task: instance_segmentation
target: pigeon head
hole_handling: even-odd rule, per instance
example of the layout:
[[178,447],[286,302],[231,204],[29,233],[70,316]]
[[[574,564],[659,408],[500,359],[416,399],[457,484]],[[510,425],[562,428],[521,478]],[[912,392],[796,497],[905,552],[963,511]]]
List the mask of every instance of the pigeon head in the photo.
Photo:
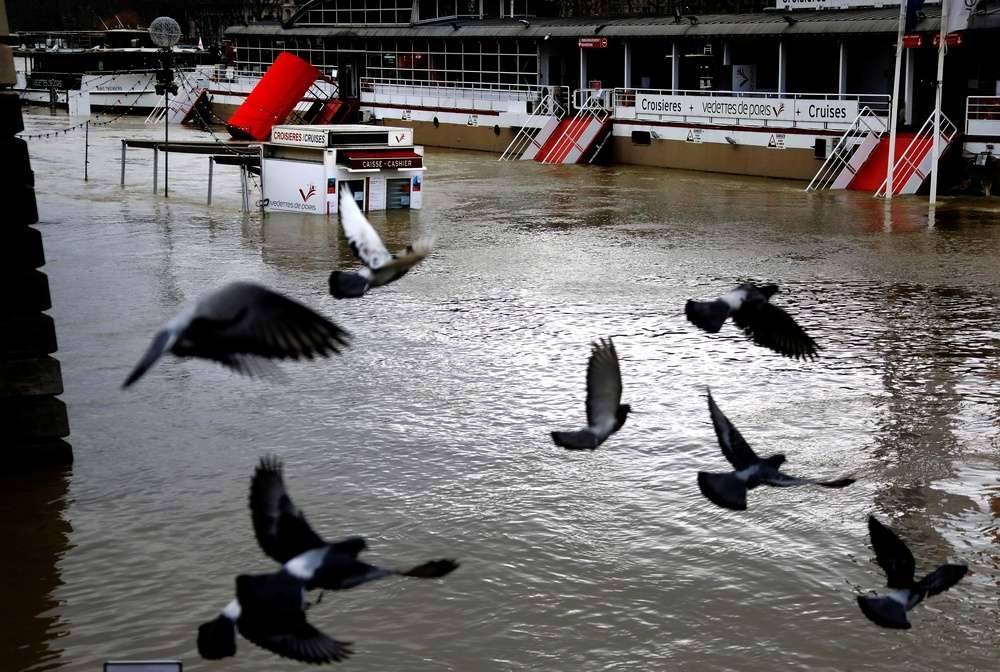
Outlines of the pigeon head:
[[198,630],[197,647],[200,654],[205,660],[217,660],[236,655],[235,623],[224,615],[220,615],[216,618],[199,626]]

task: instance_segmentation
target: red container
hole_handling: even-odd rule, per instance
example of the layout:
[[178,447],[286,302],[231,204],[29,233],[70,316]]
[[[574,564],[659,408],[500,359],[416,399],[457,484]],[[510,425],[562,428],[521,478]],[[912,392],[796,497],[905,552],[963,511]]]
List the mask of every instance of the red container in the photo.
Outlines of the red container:
[[271,129],[274,125],[283,123],[311,86],[321,75],[317,69],[302,59],[288,52],[281,52],[241,106],[232,114],[227,123],[227,127],[233,138],[263,141],[268,141]]

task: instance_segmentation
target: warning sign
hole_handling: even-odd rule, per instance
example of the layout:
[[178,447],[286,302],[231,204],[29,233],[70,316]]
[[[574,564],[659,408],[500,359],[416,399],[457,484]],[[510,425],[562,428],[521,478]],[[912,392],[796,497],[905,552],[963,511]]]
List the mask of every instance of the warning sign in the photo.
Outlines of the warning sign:
[[768,143],[768,148],[781,149],[785,149],[785,134],[771,134]]
[[412,110],[407,109],[402,111],[401,119],[407,121],[411,120],[412,116]]
[[702,143],[702,129],[689,129],[686,139],[687,142],[696,143]]
[[478,114],[471,114],[468,118],[467,125],[470,126],[478,126]]

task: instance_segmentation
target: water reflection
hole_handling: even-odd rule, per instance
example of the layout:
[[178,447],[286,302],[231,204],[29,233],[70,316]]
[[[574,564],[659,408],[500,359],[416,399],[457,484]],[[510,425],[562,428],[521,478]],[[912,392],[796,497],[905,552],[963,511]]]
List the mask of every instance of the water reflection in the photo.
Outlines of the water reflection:
[[0,590],[3,596],[4,615],[0,620],[4,643],[2,668],[17,672],[41,672],[60,668],[62,657],[61,639],[69,627],[58,611],[60,604],[55,593],[62,584],[59,565],[71,547],[69,539],[72,527],[65,517],[69,474],[61,472],[28,474],[0,474],[0,519],[4,526],[4,551],[0,556]]

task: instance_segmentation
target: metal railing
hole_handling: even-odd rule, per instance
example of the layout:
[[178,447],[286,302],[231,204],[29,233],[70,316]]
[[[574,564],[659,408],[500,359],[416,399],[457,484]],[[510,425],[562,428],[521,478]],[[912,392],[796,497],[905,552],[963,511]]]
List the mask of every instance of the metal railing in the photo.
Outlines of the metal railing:
[[585,88],[579,89],[573,91],[573,109],[580,109],[589,105],[595,106],[598,105],[609,111],[613,109],[614,89],[601,89]]
[[[613,109],[617,118],[636,118],[639,113],[645,118],[678,123],[698,123],[755,127],[796,127],[827,130],[848,128],[855,116],[846,116],[842,119],[817,120],[799,117],[801,104],[845,102],[857,105],[859,111],[864,107],[869,108],[875,116],[888,118],[890,112],[891,96],[882,94],[792,93],[695,90],[639,89],[615,88],[614,92]],[[636,98],[641,95],[680,98],[678,108],[662,112],[636,110]],[[747,104],[739,107],[749,111],[742,115],[731,112],[732,105],[719,105],[720,111],[709,113],[694,106],[700,99],[712,97],[735,99]],[[774,114],[752,113],[757,110],[762,112],[765,105],[774,108]]]
[[837,141],[819,170],[806,188],[807,192],[829,188],[844,171],[851,168],[851,160],[867,138],[873,138],[876,143],[888,129],[885,122],[866,105],[859,113],[852,124]]
[[521,158],[530,146],[534,145],[539,151],[544,143],[537,140],[538,136],[546,126],[546,124],[539,125],[532,122],[547,116],[552,118],[549,123],[555,122],[555,127],[552,132],[558,127],[558,122],[566,115],[566,110],[552,94],[548,92],[538,103],[528,118],[528,122],[523,125],[498,160],[500,161],[517,159]]
[[[920,170],[920,166],[924,159],[933,151],[934,131],[934,112],[932,112],[895,163],[893,169],[893,194],[904,193],[903,189],[914,174],[919,175],[922,179],[927,176]],[[941,152],[948,147],[957,134],[958,128],[942,111],[941,116],[940,135],[943,142],[940,147]],[[888,181],[888,175],[874,194],[877,197],[883,197],[887,191]],[[931,170],[935,163],[939,157],[931,157]]]
[[362,78],[360,87],[361,103],[385,102],[402,105],[410,104],[443,108],[487,110],[497,109],[493,104],[502,105],[520,102],[526,103],[525,113],[530,114],[534,109],[528,109],[528,104],[537,105],[547,95],[568,100],[569,94],[568,87],[525,85],[489,84],[378,78]]
[[[612,114],[605,106],[603,100],[603,90],[592,91],[591,95],[579,109],[547,154],[539,159],[541,163],[562,163],[574,148],[578,150],[582,156],[593,142],[593,138],[585,145],[581,145],[579,140],[585,133],[591,121],[597,121],[602,127]],[[580,128],[581,122],[584,122],[584,130],[579,133],[575,132]],[[589,164],[595,158],[591,156],[588,160]],[[575,98],[579,90],[573,93]]]
[[1000,136],[1000,96],[968,96],[966,102],[966,119],[965,134],[972,135]]

